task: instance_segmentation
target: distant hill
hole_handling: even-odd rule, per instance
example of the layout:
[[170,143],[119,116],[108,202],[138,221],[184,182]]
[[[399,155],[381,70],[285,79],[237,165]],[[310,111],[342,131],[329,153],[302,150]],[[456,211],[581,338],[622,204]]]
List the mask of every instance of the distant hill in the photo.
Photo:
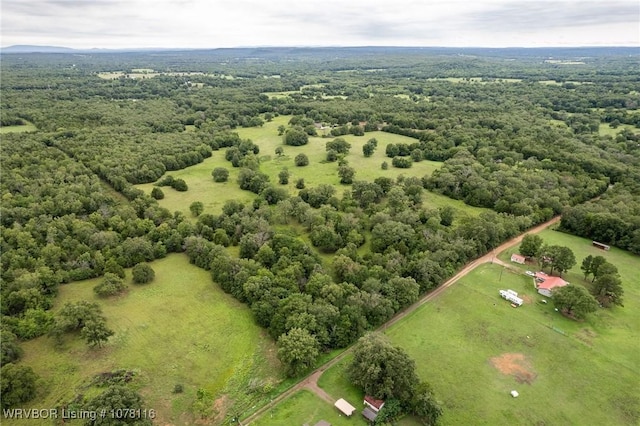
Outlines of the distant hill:
[[233,54],[239,57],[264,57],[288,55],[310,55],[314,56],[325,54],[343,56],[386,53],[409,54],[471,55],[505,57],[535,57],[539,58],[560,57],[634,56],[640,55],[640,47],[620,47],[616,46],[604,47],[548,47],[526,48],[513,47],[499,48],[467,47],[426,47],[404,46],[354,46],[346,47],[322,46],[314,47],[292,46],[267,46],[224,48],[131,48],[109,49],[104,48],[78,49],[58,46],[15,45],[1,48],[0,53],[124,53],[147,52],[194,52],[202,54]]
[[56,46],[49,46],[27,45],[12,45],[14,46],[4,47],[0,49],[1,53],[69,53],[77,51],[71,48]]

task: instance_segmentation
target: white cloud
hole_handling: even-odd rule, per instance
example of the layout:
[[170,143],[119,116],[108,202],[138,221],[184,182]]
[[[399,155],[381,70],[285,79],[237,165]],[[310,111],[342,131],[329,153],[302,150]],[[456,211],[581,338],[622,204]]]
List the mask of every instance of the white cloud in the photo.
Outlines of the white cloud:
[[80,48],[102,47],[109,48],[142,47],[220,47],[270,45],[403,45],[426,46],[495,46],[640,45],[640,22],[638,2],[634,0],[593,1],[559,0],[460,0],[442,1],[396,0],[392,1],[364,0],[341,1],[245,0],[225,1],[213,0],[2,0],[2,45],[25,44],[58,45]]

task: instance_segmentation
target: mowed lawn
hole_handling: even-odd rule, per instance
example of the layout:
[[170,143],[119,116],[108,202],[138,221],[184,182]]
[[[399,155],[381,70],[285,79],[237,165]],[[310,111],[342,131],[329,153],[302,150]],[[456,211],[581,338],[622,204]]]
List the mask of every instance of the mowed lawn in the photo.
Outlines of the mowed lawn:
[[[321,420],[327,421],[334,426],[366,426],[367,422],[358,412],[354,413],[351,418],[344,416],[332,405],[323,400],[310,391],[306,390],[302,390],[295,393],[263,414],[260,418],[250,424],[257,426],[265,426],[304,425],[302,424],[314,425]],[[349,402],[357,408],[361,407],[360,404],[354,404],[355,400]]]
[[[251,424],[257,426],[268,426],[301,425],[305,424],[314,425],[321,420],[325,420],[334,426],[365,426],[369,424],[361,414],[363,406],[362,397],[350,398],[349,396],[341,395],[335,399],[344,398],[358,410],[350,417],[346,417],[341,413],[331,404],[325,401],[310,391],[305,389],[297,392],[280,403],[271,408]],[[417,426],[422,425],[415,418],[404,418],[397,424],[400,426]]]
[[[251,393],[249,383],[265,384],[278,382],[279,365],[275,357],[275,344],[254,322],[249,309],[225,293],[212,281],[208,272],[189,264],[187,256],[175,254],[151,263],[157,277],[152,283],[140,286],[131,283],[130,274],[126,280],[130,287],[126,294],[115,298],[97,299],[92,290],[99,279],[72,283],[61,286],[54,310],[58,309],[66,302],[85,300],[100,303],[109,327],[116,332],[102,349],[91,349],[76,335],[66,337],[63,347],[56,348],[52,339],[43,337],[24,343],[25,356],[21,363],[31,366],[42,379],[42,393],[30,403],[33,408],[54,407],[88,391],[84,387],[95,374],[121,368],[136,371],[135,384],[145,399],[146,406],[158,412],[157,424],[189,425],[196,421],[191,412],[197,389],[206,389],[218,402],[216,408],[228,414],[248,409],[262,397],[260,391]],[[184,393],[173,394],[175,384],[183,384]],[[232,408],[233,402],[240,400],[239,406]]]
[[[640,268],[640,259],[626,252],[612,249],[609,260],[620,267],[625,283],[625,308],[601,309],[584,322],[575,322],[554,311],[552,302],[543,305],[530,277],[496,265],[487,264],[476,269],[434,300],[424,305],[385,332],[394,344],[403,347],[416,362],[419,376],[431,383],[444,408],[442,425],[481,424],[583,424],[616,425],[638,424],[640,420],[640,348],[638,337],[640,326],[640,283],[637,273]],[[345,381],[344,360],[323,374],[319,383],[330,395],[345,395],[354,398],[361,395]],[[546,230],[541,235],[551,244],[562,241],[573,249],[578,257],[587,240]],[[512,289],[525,299],[525,306],[515,309],[498,295],[498,289]],[[516,389],[521,395],[515,399],[508,393]],[[575,285],[580,284],[570,275]]]

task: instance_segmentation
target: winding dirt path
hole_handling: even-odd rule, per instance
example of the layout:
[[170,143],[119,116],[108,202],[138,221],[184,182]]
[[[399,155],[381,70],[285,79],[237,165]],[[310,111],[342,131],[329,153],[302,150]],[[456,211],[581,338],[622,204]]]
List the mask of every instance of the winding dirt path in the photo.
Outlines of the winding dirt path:
[[[452,277],[440,286],[420,299],[416,302],[402,311],[398,312],[393,318],[377,328],[377,331],[385,329],[399,321],[422,305],[437,297],[461,278],[480,265],[487,263],[494,263],[512,269],[511,265],[496,258],[499,253],[520,243],[525,234],[537,233],[559,222],[562,216],[557,216],[552,219],[533,228],[502,244],[490,252],[472,261],[466,265]],[[294,393],[302,389],[308,389],[327,402],[333,404],[337,399],[327,393],[318,386],[318,380],[325,371],[340,361],[351,352],[353,345],[334,358],[312,372],[298,383],[287,390],[240,423],[240,425],[248,425],[274,406]]]

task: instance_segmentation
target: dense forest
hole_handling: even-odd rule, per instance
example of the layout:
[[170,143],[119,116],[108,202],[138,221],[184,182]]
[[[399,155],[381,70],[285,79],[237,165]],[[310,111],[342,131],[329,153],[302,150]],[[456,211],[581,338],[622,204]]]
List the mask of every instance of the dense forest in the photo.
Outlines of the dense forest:
[[[640,254],[640,60],[636,49],[567,51],[471,50],[462,55],[445,50],[397,49],[225,49],[199,52],[55,54],[2,54],[2,127],[34,124],[36,132],[2,132],[1,233],[3,363],[17,360],[19,341],[47,334],[55,328],[57,318],[50,310],[59,285],[111,273],[176,252],[185,252],[193,264],[210,271],[213,281],[251,308],[256,320],[277,341],[294,329],[305,329],[320,352],[347,346],[450,277],[461,266],[530,227],[563,213],[562,229]],[[258,145],[237,135],[237,128],[258,127],[277,116],[292,116],[282,135],[295,146],[328,127],[328,161],[338,161],[342,185],[299,186],[297,193],[288,193],[261,171]],[[217,151],[224,151],[230,168],[240,168],[239,188],[256,193],[253,203],[227,201],[219,213],[206,212],[195,218],[161,207],[156,198],[133,185],[152,182],[177,187],[167,173],[200,163]],[[348,134],[363,135],[378,130],[410,137],[414,142],[368,147],[386,152],[391,167],[406,168],[425,160],[444,162],[432,175],[362,180],[343,158],[348,148],[336,138]],[[478,215],[461,215],[455,208],[424,205],[423,196],[431,191],[486,210]],[[303,230],[304,239],[290,229],[293,225]],[[547,60],[562,56],[568,63]]]

